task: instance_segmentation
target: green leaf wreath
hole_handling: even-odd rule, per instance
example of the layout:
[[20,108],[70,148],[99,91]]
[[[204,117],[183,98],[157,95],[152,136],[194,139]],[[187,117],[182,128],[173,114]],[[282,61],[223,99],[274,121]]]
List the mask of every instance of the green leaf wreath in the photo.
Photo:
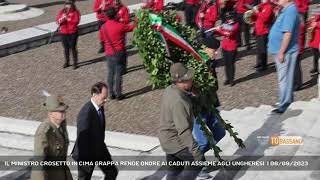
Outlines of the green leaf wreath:
[[[171,84],[171,81],[169,71],[170,65],[175,62],[183,62],[186,66],[195,70],[194,83],[199,95],[195,98],[193,100],[194,113],[196,118],[197,123],[201,125],[201,128],[207,137],[211,147],[214,151],[214,155],[221,161],[223,161],[219,154],[222,150],[217,145],[213,144],[213,135],[204,122],[201,114],[210,113],[215,115],[237,144],[241,148],[245,147],[242,140],[238,137],[238,133],[233,130],[233,127],[229,121],[221,119],[222,118],[214,106],[214,102],[216,101],[217,79],[212,76],[206,63],[198,60],[185,50],[171,41],[167,41],[167,45],[171,55],[169,56],[164,44],[156,30],[152,28],[150,20],[150,10],[143,9],[136,12],[136,16],[139,20],[136,22],[137,26],[134,31],[134,37],[133,42],[138,48],[140,57],[142,57],[145,70],[150,74],[150,78],[147,83],[154,88],[164,88]],[[163,23],[168,24],[176,30],[182,36],[184,40],[188,41],[195,50],[199,51],[201,48],[201,44],[197,43],[195,39],[196,35],[196,31],[192,28],[182,23],[177,20],[175,11],[164,11],[156,15],[161,18]]]

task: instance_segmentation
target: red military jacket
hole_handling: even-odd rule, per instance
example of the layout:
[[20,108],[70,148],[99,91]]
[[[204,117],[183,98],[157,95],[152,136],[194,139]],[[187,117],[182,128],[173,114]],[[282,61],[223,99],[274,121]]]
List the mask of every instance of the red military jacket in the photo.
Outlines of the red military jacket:
[[[209,6],[207,2],[203,2],[196,16],[196,23],[200,29],[200,27],[202,27],[206,29],[209,29],[215,26],[215,24],[218,19],[218,12],[217,5],[214,3],[210,5]],[[203,21],[202,23],[201,20],[200,14],[202,13],[204,14]]]
[[185,3],[190,5],[197,6],[200,2],[202,0],[185,0]]
[[256,20],[255,22],[254,29],[256,35],[264,35],[269,33],[269,29],[270,29],[274,16],[272,5],[268,2],[264,3],[259,4],[259,11],[257,12],[253,15]]
[[151,9],[153,11],[157,12],[161,12],[164,8],[164,1],[162,0],[150,0],[146,3],[145,7]]
[[231,22],[233,23],[228,22],[226,23],[224,23],[216,32],[224,37],[223,38],[221,45],[222,49],[226,50],[227,51],[233,51],[237,50],[237,39],[240,28],[240,26],[238,22]]
[[240,14],[244,14],[246,11],[251,10],[245,7],[246,4],[251,5],[253,5],[255,1],[256,0],[239,0],[239,1],[236,7],[236,12]]
[[[318,14],[313,17],[314,18],[316,22],[316,26],[314,30],[313,35],[310,41],[309,42],[309,47],[313,48],[317,48],[318,50],[320,43],[320,14]],[[311,25],[310,21],[308,24],[308,27],[312,26]]]
[[[78,31],[78,25],[80,21],[80,13],[79,11],[75,9],[76,10],[70,10],[69,13],[65,14],[63,8],[62,10],[60,10],[56,18],[56,23],[60,26],[59,28],[59,32],[63,34],[70,34],[74,33]],[[65,15],[65,18],[64,16]]]
[[[136,26],[135,24],[130,24],[130,25],[118,22],[118,21],[111,19],[110,19],[104,23],[100,29],[100,37],[102,42],[104,42],[105,48],[105,54],[108,55],[112,55],[119,51],[124,51],[125,49],[125,35],[127,32],[131,32]],[[108,37],[107,35],[106,33],[108,33]]]
[[129,9],[125,6],[123,6],[125,5],[121,6],[117,13],[117,20],[122,23],[127,24],[129,23],[130,19]]
[[301,13],[306,13],[308,10],[308,6],[310,2],[310,0],[295,0],[295,3],[298,9],[298,12]]
[[[108,8],[113,6],[114,5],[113,0],[95,0],[94,6],[93,7],[93,11],[96,12],[96,16],[99,21],[106,21],[107,18],[106,15],[104,15],[102,11],[104,11],[108,9]],[[104,7],[101,10],[100,5],[104,2],[106,3]]]
[[305,34],[305,23],[300,23],[299,28],[299,32],[298,47],[298,54],[302,54],[304,51]]

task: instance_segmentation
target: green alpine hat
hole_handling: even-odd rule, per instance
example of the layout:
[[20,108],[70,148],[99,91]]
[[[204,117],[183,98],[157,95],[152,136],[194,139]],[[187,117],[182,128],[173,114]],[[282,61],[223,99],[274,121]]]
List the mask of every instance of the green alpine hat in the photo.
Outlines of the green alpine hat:
[[48,111],[53,112],[65,111],[69,108],[68,107],[63,101],[62,97],[60,96],[54,96],[50,95],[52,96],[47,96],[46,101],[43,105],[45,106]]
[[177,80],[184,81],[189,80],[193,78],[194,72],[194,70],[193,69],[189,69],[185,67],[182,63],[175,63],[171,65],[170,69],[171,79],[174,81],[179,81]]

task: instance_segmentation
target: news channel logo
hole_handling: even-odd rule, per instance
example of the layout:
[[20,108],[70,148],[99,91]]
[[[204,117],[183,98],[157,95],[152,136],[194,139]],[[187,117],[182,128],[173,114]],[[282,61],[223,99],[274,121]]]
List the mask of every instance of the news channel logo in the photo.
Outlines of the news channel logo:
[[303,145],[303,138],[300,136],[257,136],[258,143],[262,145],[269,145],[273,146],[286,145]]

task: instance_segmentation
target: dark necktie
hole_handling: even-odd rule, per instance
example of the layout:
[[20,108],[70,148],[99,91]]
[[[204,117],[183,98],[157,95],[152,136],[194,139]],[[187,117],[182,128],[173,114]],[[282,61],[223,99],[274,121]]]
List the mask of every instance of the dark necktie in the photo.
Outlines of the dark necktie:
[[58,129],[59,133],[61,134],[65,141],[66,139],[66,137],[62,126],[61,125]]
[[103,125],[105,121],[103,109],[101,108],[99,108],[98,112],[101,125]]

